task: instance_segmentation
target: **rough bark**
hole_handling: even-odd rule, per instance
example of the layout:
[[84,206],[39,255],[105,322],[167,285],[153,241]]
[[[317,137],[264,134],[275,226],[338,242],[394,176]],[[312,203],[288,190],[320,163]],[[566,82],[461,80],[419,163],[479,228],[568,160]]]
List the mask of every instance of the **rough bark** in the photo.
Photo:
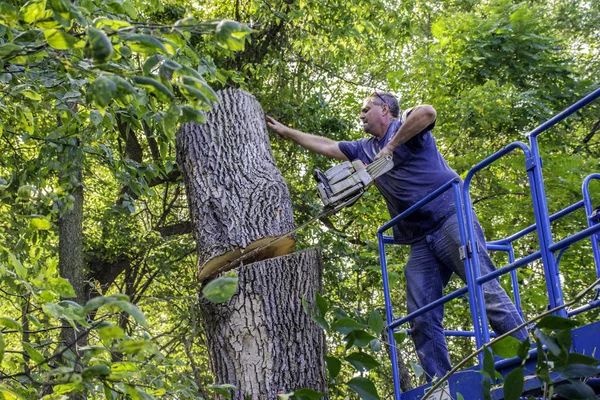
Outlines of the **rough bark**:
[[[201,280],[211,276],[246,252],[264,245],[276,237],[295,229],[289,192],[272,156],[262,107],[254,97],[240,90],[229,89],[218,92],[219,102],[207,115],[206,124],[189,123],[182,126],[177,134],[177,159],[184,178],[198,252],[198,276]],[[287,237],[266,249],[248,262],[287,254],[293,248],[295,241],[293,237]]]
[[[81,166],[81,160],[77,157],[72,163],[70,173],[75,186],[71,193],[73,200],[72,208],[65,211],[59,218],[58,225],[59,244],[58,248],[59,258],[59,272],[61,277],[68,279],[74,290],[77,302],[83,305],[87,302],[88,295],[87,286],[85,282],[85,277],[83,253],[83,203],[84,199]],[[71,327],[66,327],[61,330],[61,340],[65,346],[72,345],[71,351],[77,355],[79,354],[78,347],[87,345],[87,335],[77,339],[77,331]],[[84,398],[80,394],[72,393],[67,397],[72,400],[79,400]]]
[[[288,393],[300,388],[310,388],[322,392],[326,390],[324,358],[325,346],[324,333],[302,309],[302,297],[312,304],[317,290],[321,290],[322,273],[320,252],[314,249],[287,255],[294,244],[294,237],[286,237],[275,245],[271,245],[259,254],[253,254],[252,260],[243,259],[244,266],[238,268],[239,284],[236,294],[227,302],[217,305],[204,300],[201,305],[213,374],[218,384],[234,384],[237,388],[234,399],[276,399],[278,392]],[[177,139],[178,163],[184,179],[190,209],[191,225],[197,244],[198,260],[198,276],[200,280],[211,276],[250,251],[295,228],[289,191],[273,159],[262,109],[255,98],[240,90],[229,89],[218,93],[220,102],[208,113],[206,125],[188,124],[180,128]]]
[[321,290],[322,271],[319,250],[310,249],[281,257],[261,261],[240,268],[238,291],[227,303],[216,304],[204,300],[201,304],[212,368],[217,384],[231,383],[238,388],[234,394],[234,399],[246,399],[246,394],[252,399],[277,399],[277,392],[288,393],[301,388],[309,388],[321,392],[326,392],[326,383],[324,363],[325,341],[324,332],[302,309],[302,296],[311,306],[314,302],[315,290]]

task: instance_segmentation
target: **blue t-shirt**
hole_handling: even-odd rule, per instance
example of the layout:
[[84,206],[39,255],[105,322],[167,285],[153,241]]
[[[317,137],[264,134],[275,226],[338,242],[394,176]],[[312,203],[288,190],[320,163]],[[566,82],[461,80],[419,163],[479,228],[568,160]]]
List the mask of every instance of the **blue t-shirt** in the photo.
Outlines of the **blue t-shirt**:
[[[458,176],[456,172],[450,168],[436,146],[431,130],[435,126],[435,121],[423,131],[412,138],[404,144],[396,148],[393,155],[394,165],[393,169],[376,179],[375,185],[382,194],[386,202],[391,218],[395,217],[424,197],[445,183]],[[400,244],[413,244],[440,226],[455,211],[453,191],[450,189],[406,218],[393,228],[394,242]],[[403,119],[394,119],[388,128],[384,137],[379,140],[374,136],[356,141],[339,143],[340,150],[351,160],[359,159],[369,165],[382,148],[387,144],[402,125]]]

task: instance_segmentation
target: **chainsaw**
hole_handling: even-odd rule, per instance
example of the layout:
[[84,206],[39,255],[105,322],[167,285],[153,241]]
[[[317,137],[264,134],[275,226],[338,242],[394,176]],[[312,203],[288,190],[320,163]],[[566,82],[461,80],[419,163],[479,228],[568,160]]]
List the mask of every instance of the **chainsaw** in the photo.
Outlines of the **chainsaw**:
[[351,205],[357,201],[374,181],[378,177],[389,171],[393,166],[392,156],[388,155],[377,160],[366,166],[360,160],[346,161],[329,169],[324,173],[317,169],[313,173],[314,177],[317,182],[317,187],[318,193],[324,206],[321,216],[325,217],[333,215],[343,208]]

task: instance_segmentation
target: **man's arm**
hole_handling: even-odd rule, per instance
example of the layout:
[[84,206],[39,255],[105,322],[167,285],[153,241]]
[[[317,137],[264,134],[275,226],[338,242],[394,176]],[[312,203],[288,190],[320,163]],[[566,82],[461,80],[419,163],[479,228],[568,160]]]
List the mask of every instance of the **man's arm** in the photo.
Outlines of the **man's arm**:
[[287,127],[269,116],[266,116],[266,122],[268,127],[283,138],[291,140],[310,151],[314,153],[320,154],[330,158],[341,160],[349,160],[339,148],[338,142],[327,138],[309,134]]
[[413,137],[424,130],[436,120],[436,111],[431,105],[422,105],[413,108],[410,114],[400,128],[395,134],[388,144],[378,153],[375,159],[377,159],[386,155],[392,155],[394,150],[399,146],[405,143]]

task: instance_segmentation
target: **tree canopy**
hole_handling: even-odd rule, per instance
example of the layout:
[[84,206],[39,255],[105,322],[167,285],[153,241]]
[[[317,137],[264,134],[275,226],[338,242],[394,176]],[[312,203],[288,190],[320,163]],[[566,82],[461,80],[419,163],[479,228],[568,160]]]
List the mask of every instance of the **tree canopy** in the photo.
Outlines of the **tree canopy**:
[[[174,140],[177,125],[189,121],[203,122],[218,89],[238,86],[257,97],[266,112],[297,129],[339,140],[362,138],[358,122],[361,100],[375,90],[396,93],[403,109],[424,102],[437,108],[436,141],[450,165],[462,175],[477,162],[516,139],[598,86],[600,59],[600,2],[594,1],[554,1],[462,0],[389,2],[377,0],[267,0],[190,2],[146,0],[0,0],[0,293],[0,393],[6,398],[56,398],[77,395],[87,398],[209,398],[214,392],[227,398],[232,387],[212,383],[197,302],[200,293],[194,277],[195,259],[185,195],[176,161]],[[391,398],[390,368],[383,331],[383,300],[375,232],[388,218],[383,199],[373,190],[351,208],[298,232],[298,248],[320,246],[324,253],[324,290],[310,314],[328,333],[330,398]],[[580,199],[582,178],[598,169],[600,110],[597,102],[540,137],[551,214]],[[488,239],[499,239],[534,222],[523,157],[516,154],[477,175],[471,196]],[[272,150],[290,189],[297,223],[305,222],[321,209],[310,171],[332,167],[332,162],[273,136]],[[560,264],[567,298],[571,298],[594,277],[589,241],[567,250]],[[525,316],[534,317],[548,306],[540,264],[519,270]],[[405,312],[403,265],[408,249],[398,246],[388,257],[397,316]],[[466,301],[447,306],[445,326],[451,329],[469,329]],[[582,214],[553,226],[556,239],[586,225]],[[470,353],[474,345],[467,339],[452,339],[449,344],[453,363]],[[409,340],[401,341],[401,355],[414,367],[416,384],[421,373]],[[528,254],[538,240],[531,234],[518,242],[518,253]],[[236,279],[229,278],[219,287],[230,293]],[[598,317],[596,311],[580,317],[584,322]]]

